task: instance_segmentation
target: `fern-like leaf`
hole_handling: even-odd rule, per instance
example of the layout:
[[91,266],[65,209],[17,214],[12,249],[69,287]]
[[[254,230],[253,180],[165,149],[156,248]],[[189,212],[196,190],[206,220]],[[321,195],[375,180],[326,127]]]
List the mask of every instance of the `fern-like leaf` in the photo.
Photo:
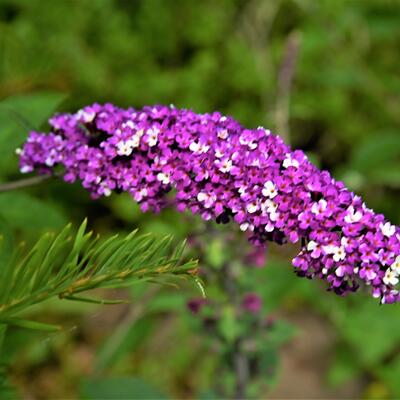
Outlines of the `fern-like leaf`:
[[[0,324],[9,324],[30,327],[30,321],[19,320],[15,315],[30,306],[44,301],[55,296],[64,299],[94,302],[102,304],[112,304],[116,301],[99,300],[88,297],[77,296],[83,292],[98,288],[113,288],[124,287],[140,281],[170,282],[177,277],[193,277],[198,262],[192,260],[185,263],[181,262],[182,246],[173,249],[170,236],[159,240],[152,235],[140,235],[135,231],[123,237],[116,235],[103,241],[86,230],[86,221],[84,221],[75,235],[70,225],[66,226],[58,235],[48,233],[42,236],[29,252],[25,251],[21,246],[13,257],[8,257],[7,262],[1,265],[0,296]],[[38,323],[31,323],[32,327],[40,327]]]

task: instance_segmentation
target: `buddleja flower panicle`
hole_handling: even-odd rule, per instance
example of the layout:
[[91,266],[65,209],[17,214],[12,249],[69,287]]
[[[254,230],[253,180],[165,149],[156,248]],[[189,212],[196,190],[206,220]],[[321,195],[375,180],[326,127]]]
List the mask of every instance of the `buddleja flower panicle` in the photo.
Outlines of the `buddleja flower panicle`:
[[384,215],[375,213],[365,205],[361,198],[350,191],[326,171],[319,171],[300,150],[292,151],[280,137],[263,128],[246,129],[233,119],[216,112],[209,114],[198,114],[190,110],[158,105],[137,110],[133,108],[122,109],[111,104],[92,104],[73,114],[57,114],[49,120],[52,130],[50,134],[32,132],[20,153],[21,172],[51,173],[56,166],[62,165],[65,169],[64,180],[68,182],[79,180],[94,198],[110,195],[113,191],[130,193],[144,211],[158,211],[166,205],[165,196],[171,189],[175,189],[175,204],[179,211],[189,210],[207,220],[226,222],[232,219],[245,231],[250,232],[250,240],[256,245],[261,245],[268,241],[300,243],[300,251],[292,261],[298,275],[327,280],[330,289],[341,295],[357,290],[361,282],[370,286],[373,296],[381,299],[384,304],[400,301],[398,288],[400,272],[400,230],[385,219]]

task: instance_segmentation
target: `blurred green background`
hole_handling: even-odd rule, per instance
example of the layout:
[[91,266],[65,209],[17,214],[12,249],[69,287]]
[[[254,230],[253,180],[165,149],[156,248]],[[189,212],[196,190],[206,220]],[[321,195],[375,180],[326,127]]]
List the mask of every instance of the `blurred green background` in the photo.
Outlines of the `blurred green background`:
[[[219,111],[231,115],[250,128],[262,125],[282,135],[295,148],[304,149],[317,165],[328,170],[365,198],[367,204],[399,225],[400,163],[400,1],[380,0],[217,0],[0,0],[0,183],[19,179],[15,148],[22,143],[31,127],[47,129],[46,120],[54,111],[73,111],[88,103],[109,101],[121,106],[162,103],[191,108],[198,112]],[[7,351],[13,383],[22,399],[78,398],[126,398],[126,393],[138,393],[138,397],[211,398],[218,376],[214,375],[219,355],[186,307],[187,300],[199,295],[195,289],[145,288],[131,290],[132,305],[112,308],[52,303],[34,311],[44,321],[58,321],[66,327],[63,332],[49,335],[16,330],[8,338]],[[363,293],[344,299],[325,292],[321,283],[300,280],[291,272],[290,257],[294,249],[270,247],[265,269],[241,264],[239,281],[250,291],[259,293],[263,299],[262,313],[287,324],[277,340],[286,342],[278,352],[280,362],[274,382],[266,375],[267,386],[255,397],[306,398],[358,398],[379,399],[400,398],[400,307],[379,305]],[[94,202],[80,186],[53,182],[35,188],[0,194],[0,215],[21,239],[32,241],[43,231],[60,228],[68,221],[79,223],[86,215],[95,231],[108,234],[137,227],[160,234],[171,233],[177,238],[196,238],[202,246],[192,245],[190,255],[200,257],[200,264],[217,268],[223,257],[233,257],[234,251],[251,251],[243,235],[225,240],[233,228],[213,228],[219,233],[210,237],[199,219],[168,210],[158,215],[142,214],[128,197],[116,195]],[[210,279],[206,286],[210,299],[224,297],[222,286]]]

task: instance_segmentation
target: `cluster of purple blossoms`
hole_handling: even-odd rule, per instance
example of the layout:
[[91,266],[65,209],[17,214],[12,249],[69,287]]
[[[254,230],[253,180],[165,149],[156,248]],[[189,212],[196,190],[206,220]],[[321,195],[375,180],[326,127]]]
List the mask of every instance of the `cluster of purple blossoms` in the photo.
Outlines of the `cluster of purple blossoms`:
[[158,211],[165,206],[167,193],[175,188],[175,203],[179,211],[189,210],[207,220],[225,223],[232,219],[239,224],[241,230],[249,232],[250,240],[258,246],[269,240],[281,244],[287,241],[300,244],[300,252],[292,261],[298,276],[327,280],[330,289],[341,295],[357,289],[362,281],[370,287],[373,295],[384,303],[400,302],[399,282],[400,274],[400,228],[390,224],[381,214],[376,214],[364,204],[361,198],[345,188],[344,184],[335,180],[327,171],[320,171],[310,162],[302,151],[292,151],[280,138],[264,128],[246,129],[233,119],[216,112],[209,114],[198,114],[190,110],[164,106],[122,109],[110,104],[86,106],[75,114],[58,114],[50,119],[51,134],[31,132],[27,141],[19,152],[21,171],[27,173],[35,170],[42,174],[51,173],[56,166],[64,166],[64,180],[71,183],[78,179],[94,198],[126,190],[140,204],[143,211]]

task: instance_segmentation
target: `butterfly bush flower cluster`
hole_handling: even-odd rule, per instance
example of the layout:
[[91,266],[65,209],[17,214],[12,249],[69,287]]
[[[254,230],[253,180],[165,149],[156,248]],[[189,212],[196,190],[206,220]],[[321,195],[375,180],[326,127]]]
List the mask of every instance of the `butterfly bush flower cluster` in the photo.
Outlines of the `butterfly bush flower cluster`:
[[75,114],[58,114],[50,119],[51,130],[49,134],[31,132],[27,141],[19,152],[21,172],[28,173],[35,170],[43,174],[50,173],[62,165],[65,181],[72,182],[79,180],[94,198],[108,196],[113,192],[127,191],[140,204],[143,211],[158,211],[167,204],[166,195],[174,188],[176,208],[180,211],[189,210],[207,220],[215,220],[221,223],[235,221],[255,245],[261,245],[269,241],[299,243],[300,250],[293,260],[295,271],[300,276],[327,280],[330,289],[341,295],[357,290],[361,282],[370,287],[372,295],[385,303],[399,302],[400,254],[400,229],[369,209],[362,200],[329,174],[316,168],[302,151],[293,151],[280,138],[264,128],[246,129],[233,119],[216,112],[209,114],[198,114],[190,110],[166,106],[121,109],[111,104],[86,106]]

